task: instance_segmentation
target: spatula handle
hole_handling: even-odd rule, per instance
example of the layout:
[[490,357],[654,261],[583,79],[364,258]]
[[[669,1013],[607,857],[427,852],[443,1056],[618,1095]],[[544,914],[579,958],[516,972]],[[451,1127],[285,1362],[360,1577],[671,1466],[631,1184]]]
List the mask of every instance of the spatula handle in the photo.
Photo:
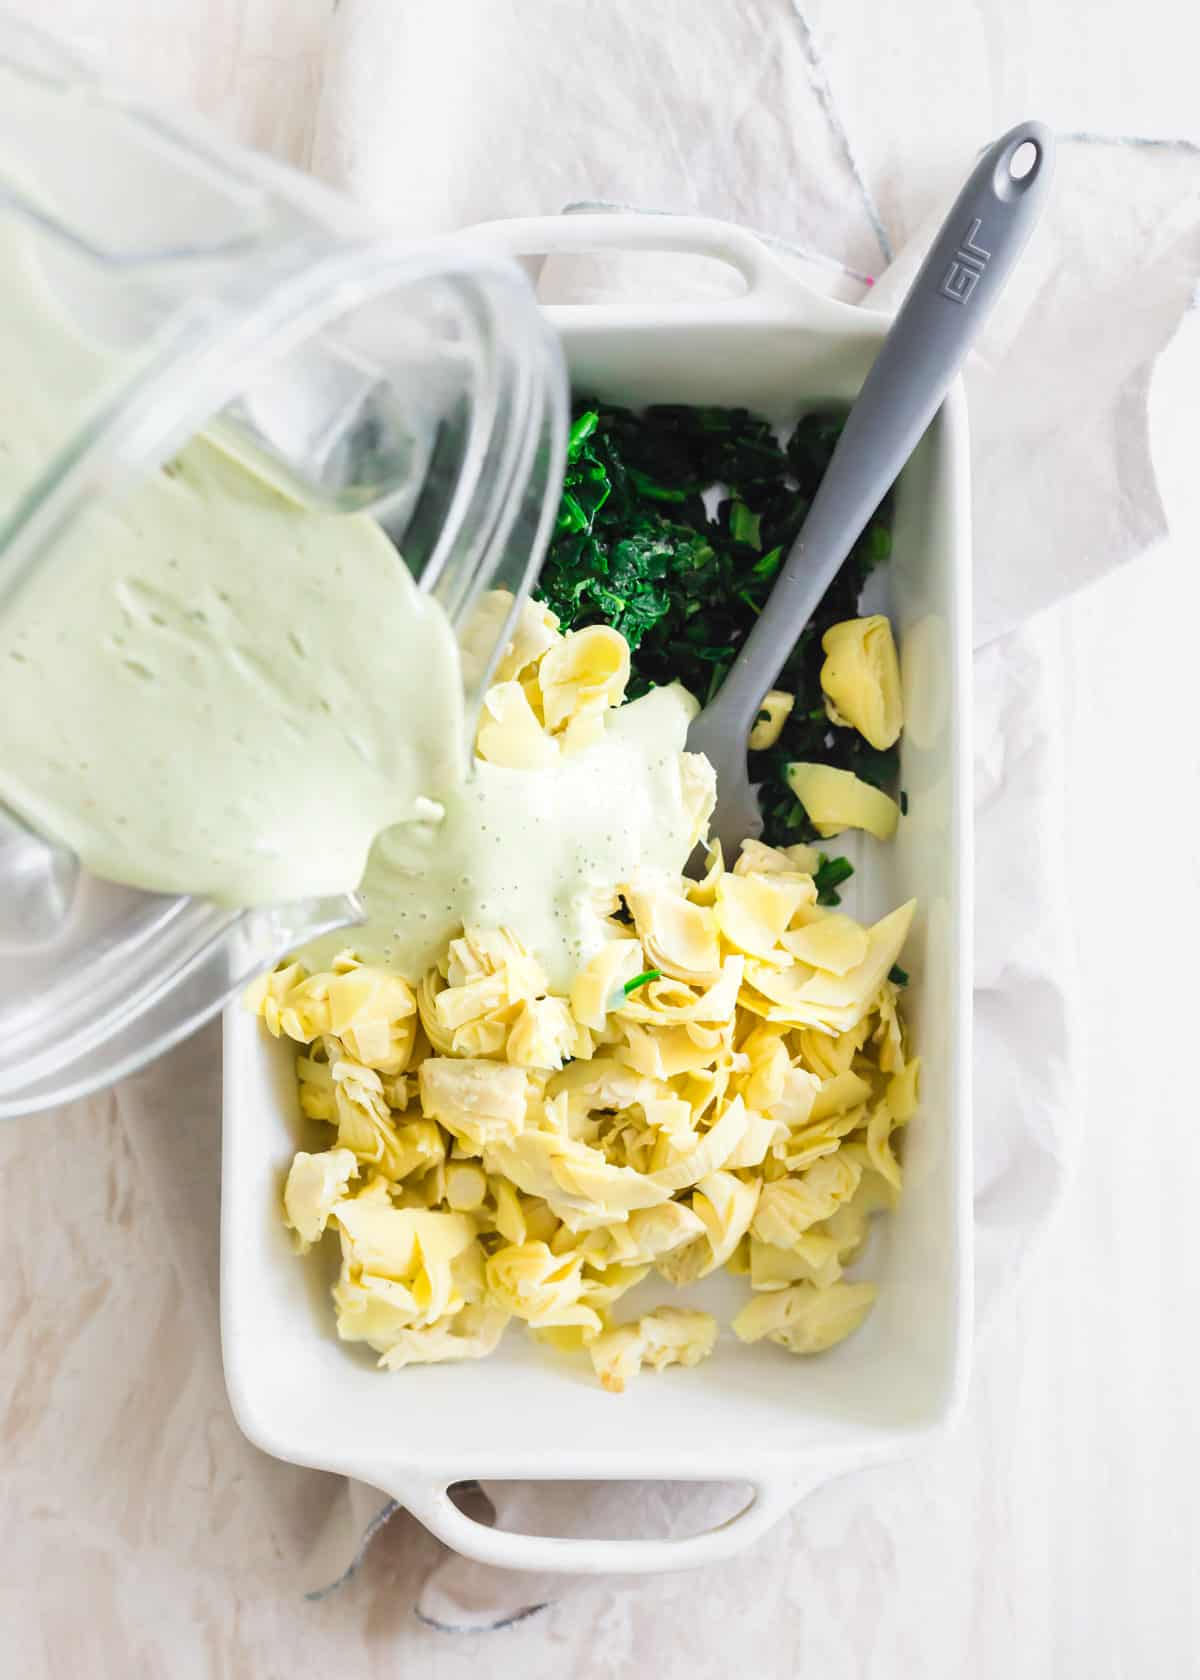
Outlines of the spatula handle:
[[762,700],[847,555],[932,420],[1032,230],[1049,190],[1054,150],[1051,132],[1038,122],[1020,123],[986,149],[954,204],[916,276],[854,404],[801,531],[779,575],[767,605],[749,635],[709,711],[719,712],[722,726],[744,738]]

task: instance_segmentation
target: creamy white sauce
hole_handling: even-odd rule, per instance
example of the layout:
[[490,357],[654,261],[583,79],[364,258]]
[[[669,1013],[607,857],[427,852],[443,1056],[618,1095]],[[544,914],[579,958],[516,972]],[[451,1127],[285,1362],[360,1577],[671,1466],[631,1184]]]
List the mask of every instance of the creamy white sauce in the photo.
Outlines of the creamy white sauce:
[[415,981],[430,968],[464,924],[508,927],[539,957],[555,990],[565,991],[578,967],[601,945],[613,890],[632,881],[677,883],[694,843],[700,787],[712,780],[706,763],[683,753],[687,726],[697,707],[685,690],[674,684],[609,713],[601,740],[549,769],[528,772],[476,761],[470,779],[448,799],[440,824],[409,824],[381,834],[372,852],[362,888],[368,924],[326,936],[300,953],[308,967],[325,968],[334,954],[346,947]]
[[[94,874],[145,889],[200,894],[237,906],[322,896],[362,887],[369,921],[321,940],[304,954],[315,967],[348,945],[416,981],[465,923],[508,926],[540,958],[560,991],[604,937],[603,921],[621,884],[678,878],[691,849],[708,766],[682,753],[694,702],[679,688],[660,690],[609,715],[599,741],[547,771],[517,771],[477,762],[467,777],[460,652],[440,608],[421,595],[392,545],[369,519],[314,513],[287,499],[210,441],[194,440],[168,469],[90,511],[11,605],[0,611],[0,798],[42,832],[72,848]],[[47,460],[103,374],[103,358],[60,319],[22,262],[0,263],[0,515]]]
[[[421,595],[394,547],[372,520],[310,511],[290,501],[212,444],[198,438],[168,468],[87,514],[0,617],[0,799],[42,832],[68,846],[99,876],[153,890],[201,894],[237,906],[346,892],[358,885],[374,835],[413,813],[421,796],[441,797],[466,773],[462,684],[453,629],[436,603]],[[72,333],[21,261],[0,263],[0,514],[44,464],[104,370],[103,356]]]

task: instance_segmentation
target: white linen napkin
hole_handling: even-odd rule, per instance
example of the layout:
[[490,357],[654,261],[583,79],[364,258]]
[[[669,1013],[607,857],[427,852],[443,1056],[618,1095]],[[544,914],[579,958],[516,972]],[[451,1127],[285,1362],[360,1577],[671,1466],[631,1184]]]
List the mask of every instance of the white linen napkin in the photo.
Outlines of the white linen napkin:
[[[1165,529],[1148,434],[1148,397],[1157,359],[1173,337],[1200,272],[1200,163],[1186,147],[1151,149],[1068,140],[1061,146],[1055,197],[969,373],[975,502],[977,899],[976,1006],[977,1303],[983,1326],[999,1293],[1011,1287],[1051,1213],[1074,1152],[1071,987],[1060,886],[1057,641],[1031,614],[1151,545]],[[933,98],[937,121],[896,138],[902,157],[876,204],[831,88],[819,38],[794,0],[743,0],[736,8],[676,0],[554,1],[462,0],[398,7],[390,0],[342,0],[326,71],[315,158],[320,171],[393,225],[420,236],[502,216],[547,213],[585,202],[721,216],[768,232],[793,253],[807,280],[872,307],[895,307],[952,192],[981,144],[1025,112]],[[181,1186],[180,1135],[208,1152],[220,1085],[211,1032],[121,1087],[116,1104],[159,1203],[172,1262],[193,1296],[197,1272],[212,1283],[202,1300],[214,1311],[216,1210],[211,1165]],[[276,1554],[317,1589],[343,1580],[390,1508],[374,1490],[268,1464],[221,1432],[222,1454],[240,1466],[227,1527],[267,1535]],[[741,1501],[735,1488],[490,1483],[481,1492],[504,1527],[573,1534],[689,1533],[721,1520]],[[499,1627],[565,1591],[565,1581],[489,1570],[444,1553],[419,1597],[418,1613],[447,1630]],[[683,264],[655,267],[654,284],[671,296],[714,281]],[[561,300],[582,277],[565,262],[543,270],[543,286]],[[883,46],[864,36],[854,44],[866,77],[880,78]],[[213,1401],[210,1380],[196,1387],[197,1422]],[[892,230],[919,228],[892,261]],[[619,267],[600,276],[605,287],[626,282]],[[581,282],[594,297],[596,269]]]

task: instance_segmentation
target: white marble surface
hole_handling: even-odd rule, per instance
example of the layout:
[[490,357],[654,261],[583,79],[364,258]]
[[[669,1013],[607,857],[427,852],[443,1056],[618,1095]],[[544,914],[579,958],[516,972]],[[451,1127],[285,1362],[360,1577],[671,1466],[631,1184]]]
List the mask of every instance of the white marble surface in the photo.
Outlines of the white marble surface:
[[[170,1250],[171,1208],[153,1205],[116,1103],[99,1126],[81,1110],[0,1131],[0,1312],[5,1348],[0,1382],[0,1674],[51,1680],[208,1680],[316,1674],[464,1680],[478,1670],[539,1680],[627,1675],[775,1677],[1072,1680],[1195,1673],[1198,1659],[1200,1430],[1194,1396],[1200,1292],[1191,1244],[1200,1192],[1200,1142],[1189,1058],[1200,912],[1200,765],[1195,730],[1200,514],[1188,452],[1177,454],[1178,534],[1168,548],[1055,613],[1047,627],[1067,663],[1071,700],[1064,723],[1070,795],[1069,877],[1081,962],[1088,1082],[1085,1150],[1060,1215],[1020,1290],[1000,1310],[978,1363],[968,1414],[955,1439],[921,1461],[827,1488],[738,1563],[615,1598],[598,1587],[503,1633],[459,1639],[422,1628],[409,1607],[437,1546],[406,1518],[385,1529],[354,1584],[317,1606],[299,1603],[274,1534],[233,1541],[232,1512],[249,1482],[286,1477],[296,1524],[320,1522],[327,1483],[272,1465],[239,1441],[219,1384],[212,1296],[186,1285],[188,1256]],[[56,21],[166,95],[188,101],[251,141],[302,162],[308,150],[330,4],[303,0],[57,0]],[[1049,6],[980,0],[955,12],[955,28],[986,35],[1015,118],[1034,109],[1059,127],[1200,136],[1191,54],[1169,0],[1129,9],[1081,0]],[[899,28],[902,11],[841,0],[810,8],[830,47],[831,78],[886,216],[889,178],[909,124],[939,121],[938,92],[862,86],[854,75],[854,31]],[[215,1201],[215,1135],[179,1136],[179,1195]],[[108,1361],[140,1370],[134,1403],[106,1410],[94,1376]],[[113,1472],[132,1438],[144,1452],[144,1477]],[[173,1424],[199,1411],[208,1421],[201,1438]]]

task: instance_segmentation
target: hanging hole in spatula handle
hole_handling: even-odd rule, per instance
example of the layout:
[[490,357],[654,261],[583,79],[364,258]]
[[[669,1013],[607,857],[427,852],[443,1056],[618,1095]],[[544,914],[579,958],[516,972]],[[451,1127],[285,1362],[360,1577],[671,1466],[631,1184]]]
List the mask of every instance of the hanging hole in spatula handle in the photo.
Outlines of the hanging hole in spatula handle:
[[[967,327],[966,316],[982,316],[1000,291],[1037,220],[1050,185],[1054,150],[1052,133],[1043,124],[1029,120],[1009,130],[984,151],[935,240],[905,303],[911,308],[924,294],[963,309],[962,333],[977,329]],[[940,328],[941,355],[954,355],[955,334]]]
[[1025,190],[1036,180],[1038,171],[1045,154],[1037,139],[1027,137],[1015,141],[1001,165],[1002,179],[997,182],[997,190],[1001,195]]

